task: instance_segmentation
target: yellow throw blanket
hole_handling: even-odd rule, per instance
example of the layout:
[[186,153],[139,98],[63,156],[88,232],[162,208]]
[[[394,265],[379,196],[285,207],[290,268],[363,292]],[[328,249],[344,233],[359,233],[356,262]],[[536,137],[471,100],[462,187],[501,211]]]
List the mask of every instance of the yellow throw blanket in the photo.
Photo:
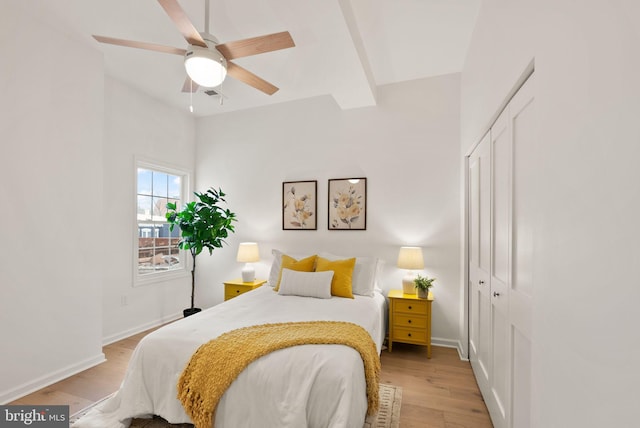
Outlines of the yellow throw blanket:
[[203,345],[195,352],[187,366],[182,373],[178,383],[178,397],[197,428],[211,428],[218,402],[226,390],[245,367],[255,360],[273,351],[293,346],[307,344],[340,344],[350,346],[359,352],[363,360],[367,386],[368,414],[377,413],[379,404],[378,390],[380,362],[375,344],[366,330],[354,323],[326,321],[267,324],[247,327],[227,332]]

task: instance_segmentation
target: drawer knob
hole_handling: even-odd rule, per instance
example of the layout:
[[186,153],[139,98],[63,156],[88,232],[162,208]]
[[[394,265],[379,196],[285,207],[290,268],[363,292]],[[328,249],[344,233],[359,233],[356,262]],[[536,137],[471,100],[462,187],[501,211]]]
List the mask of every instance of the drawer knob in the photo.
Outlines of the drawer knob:
[[411,337],[411,333],[408,333],[408,337]]
[[412,320],[409,319],[408,322],[410,325],[412,322]]
[[240,290],[236,290],[236,293],[240,293]]
[[412,308],[412,306],[408,306],[408,309],[411,310]]

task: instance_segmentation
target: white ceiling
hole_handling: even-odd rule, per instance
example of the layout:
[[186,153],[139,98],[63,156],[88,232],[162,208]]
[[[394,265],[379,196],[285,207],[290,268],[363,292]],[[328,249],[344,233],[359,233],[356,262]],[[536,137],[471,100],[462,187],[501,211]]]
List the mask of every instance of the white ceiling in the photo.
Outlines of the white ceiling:
[[[382,85],[461,71],[481,0],[211,0],[210,31],[221,43],[288,30],[296,44],[294,48],[233,60],[281,89],[270,96],[228,77],[219,90],[226,96],[223,104],[199,90],[193,97],[194,114],[204,116],[328,94],[344,109],[375,105],[375,87]],[[168,104],[187,110],[191,102],[189,94],[180,92],[185,76],[183,61],[179,56],[123,47],[100,44],[91,38],[93,34],[186,48],[186,42],[156,0],[21,0],[41,11],[49,23],[85,41],[104,53],[105,72]],[[178,0],[197,30],[204,31],[204,0]]]

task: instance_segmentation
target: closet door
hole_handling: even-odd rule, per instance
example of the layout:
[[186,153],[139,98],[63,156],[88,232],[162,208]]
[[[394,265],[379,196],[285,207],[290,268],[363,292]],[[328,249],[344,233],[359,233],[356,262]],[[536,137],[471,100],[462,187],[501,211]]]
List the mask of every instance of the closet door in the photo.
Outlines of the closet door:
[[512,240],[512,273],[509,291],[510,352],[512,369],[511,390],[511,422],[509,426],[515,428],[531,428],[531,392],[532,388],[531,371],[532,314],[534,289],[533,267],[534,239],[533,221],[536,214],[536,208],[533,197],[535,190],[536,177],[542,170],[536,155],[536,132],[537,118],[535,112],[535,76],[531,76],[510,102],[510,124],[512,131],[513,165]]
[[491,322],[490,275],[491,264],[490,259],[491,197],[491,152],[490,137],[488,133],[473,152],[469,159],[469,237],[470,241],[469,264],[469,299],[470,339],[469,343],[470,359],[478,382],[482,389],[490,389]]
[[531,426],[531,320],[534,287],[533,270],[534,231],[533,231],[535,179],[539,163],[535,155],[536,129],[533,75],[515,95],[469,158],[469,279],[470,360],[495,428],[527,428]]
[[492,338],[491,359],[490,396],[485,401],[491,414],[494,427],[508,427],[509,395],[510,364],[509,343],[510,339],[509,324],[509,287],[511,272],[511,151],[511,129],[509,125],[509,107],[499,116],[491,130],[492,166],[493,173],[492,182],[492,232],[491,236],[492,262],[490,292],[491,306],[491,330]]

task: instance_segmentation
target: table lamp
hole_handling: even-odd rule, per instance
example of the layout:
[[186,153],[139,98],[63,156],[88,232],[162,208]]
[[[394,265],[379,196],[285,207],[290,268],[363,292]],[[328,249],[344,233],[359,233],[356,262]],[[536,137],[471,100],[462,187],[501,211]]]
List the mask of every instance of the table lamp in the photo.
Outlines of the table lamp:
[[401,247],[398,257],[397,266],[402,269],[406,269],[407,273],[403,278],[402,282],[403,286],[403,294],[416,294],[414,279],[417,277],[413,271],[425,268],[424,267],[424,263],[422,251],[421,247]]
[[255,270],[252,263],[260,261],[259,255],[259,251],[258,244],[254,242],[247,242],[245,243],[240,243],[238,250],[237,257],[237,262],[244,262],[245,264],[242,270],[242,278],[243,282],[253,282],[255,279]]

